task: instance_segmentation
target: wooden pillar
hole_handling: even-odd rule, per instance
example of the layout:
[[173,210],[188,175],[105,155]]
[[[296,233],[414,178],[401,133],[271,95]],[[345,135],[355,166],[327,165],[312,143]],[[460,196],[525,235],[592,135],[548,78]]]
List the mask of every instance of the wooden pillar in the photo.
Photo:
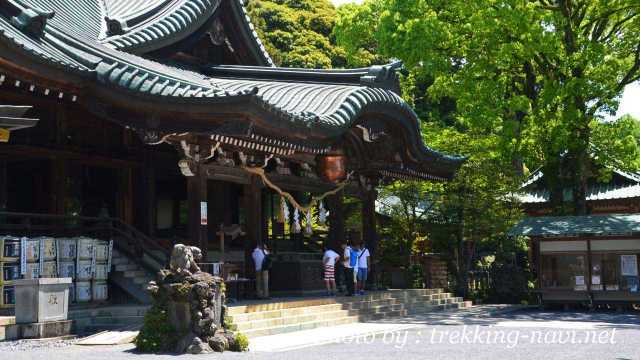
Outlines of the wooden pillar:
[[195,176],[187,177],[188,218],[189,239],[189,243],[200,248],[205,256],[207,251],[208,239],[208,224],[203,224],[201,215],[202,203],[207,203],[207,176],[205,170],[202,166],[198,166],[197,172]]
[[362,207],[362,237],[364,242],[364,246],[366,246],[370,253],[370,269],[368,281],[368,286],[371,288],[376,288],[377,264],[379,259],[377,259],[378,251],[377,253],[378,243],[377,222],[375,208],[375,202],[377,198],[377,192],[374,190],[364,192]]
[[57,157],[51,160],[51,193],[49,211],[50,214],[65,215],[65,199],[67,195],[66,193],[67,173],[67,164],[65,159]]
[[346,240],[345,233],[345,223],[343,197],[344,199],[343,191],[342,191],[334,195],[327,197],[327,200],[326,204],[329,211],[329,218],[328,216],[329,226],[328,247],[337,251],[342,243]]
[[156,171],[153,167],[149,166],[144,169],[145,175],[144,173],[145,195],[144,197],[146,208],[141,210],[145,212],[145,228],[149,236],[154,237],[156,234],[156,230],[158,227],[157,220],[158,222],[158,203],[156,185]]
[[132,170],[129,166],[118,170],[118,183],[116,213],[118,218],[127,224],[133,225],[133,181]]
[[249,184],[244,186],[244,209],[246,225],[245,233],[246,233],[244,246],[245,254],[245,269],[248,274],[252,274],[255,269],[251,255],[256,246],[263,243],[262,234],[262,185],[261,180],[257,175],[252,175]]

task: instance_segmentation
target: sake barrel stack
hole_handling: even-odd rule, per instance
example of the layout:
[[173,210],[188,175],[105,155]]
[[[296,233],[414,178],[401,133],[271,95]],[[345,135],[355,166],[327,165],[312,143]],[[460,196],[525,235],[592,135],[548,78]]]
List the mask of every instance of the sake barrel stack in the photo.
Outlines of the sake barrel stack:
[[0,308],[12,308],[15,304],[15,292],[14,281],[20,278],[20,254],[21,242],[19,237],[3,236],[0,239]]
[[93,271],[92,260],[94,256],[95,239],[81,237],[77,239],[76,271],[75,292],[75,301],[79,303],[90,302],[92,299],[91,280],[93,279]]
[[93,301],[99,302],[100,301],[106,301],[108,298],[108,289],[107,282],[109,271],[108,261],[110,252],[109,247],[109,242],[96,240],[94,244],[95,268],[92,281],[92,295]]

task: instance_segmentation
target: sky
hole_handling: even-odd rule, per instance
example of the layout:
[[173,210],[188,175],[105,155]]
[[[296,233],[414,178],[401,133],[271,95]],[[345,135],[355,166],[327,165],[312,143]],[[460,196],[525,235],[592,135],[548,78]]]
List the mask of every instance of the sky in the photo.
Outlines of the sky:
[[[611,117],[614,119],[626,114],[630,114],[636,118],[640,119],[640,82],[631,85],[626,88],[622,98],[618,112],[615,117]],[[339,5],[353,2],[360,3],[364,0],[331,0],[336,6]]]
[[623,95],[620,106],[617,113],[617,117],[627,114],[630,114],[636,118],[640,120],[640,82],[633,83],[635,84],[627,86]]

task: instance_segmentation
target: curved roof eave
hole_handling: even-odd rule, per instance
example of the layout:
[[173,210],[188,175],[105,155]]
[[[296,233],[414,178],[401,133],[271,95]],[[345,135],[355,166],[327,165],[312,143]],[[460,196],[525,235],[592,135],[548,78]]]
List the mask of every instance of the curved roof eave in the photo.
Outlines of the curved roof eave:
[[[184,39],[202,27],[213,15],[220,5],[221,0],[174,0],[176,1],[163,2],[163,6],[152,8],[144,15],[144,20],[130,25],[133,20],[125,18],[107,18],[107,37],[101,40],[102,43],[115,49],[132,53],[141,54],[161,49],[174,44]],[[143,16],[138,14],[138,18]]]

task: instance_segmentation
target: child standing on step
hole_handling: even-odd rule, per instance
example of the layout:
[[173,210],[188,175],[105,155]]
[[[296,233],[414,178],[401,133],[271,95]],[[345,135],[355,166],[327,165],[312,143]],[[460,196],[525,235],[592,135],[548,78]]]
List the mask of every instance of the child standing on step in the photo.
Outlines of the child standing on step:
[[327,295],[332,296],[336,294],[335,270],[335,266],[337,262],[340,257],[336,252],[326,247],[323,257],[324,273],[324,278],[327,289]]
[[368,276],[368,271],[370,260],[370,253],[368,249],[361,244],[357,259],[357,291],[359,295],[364,295],[365,291],[365,287]]

